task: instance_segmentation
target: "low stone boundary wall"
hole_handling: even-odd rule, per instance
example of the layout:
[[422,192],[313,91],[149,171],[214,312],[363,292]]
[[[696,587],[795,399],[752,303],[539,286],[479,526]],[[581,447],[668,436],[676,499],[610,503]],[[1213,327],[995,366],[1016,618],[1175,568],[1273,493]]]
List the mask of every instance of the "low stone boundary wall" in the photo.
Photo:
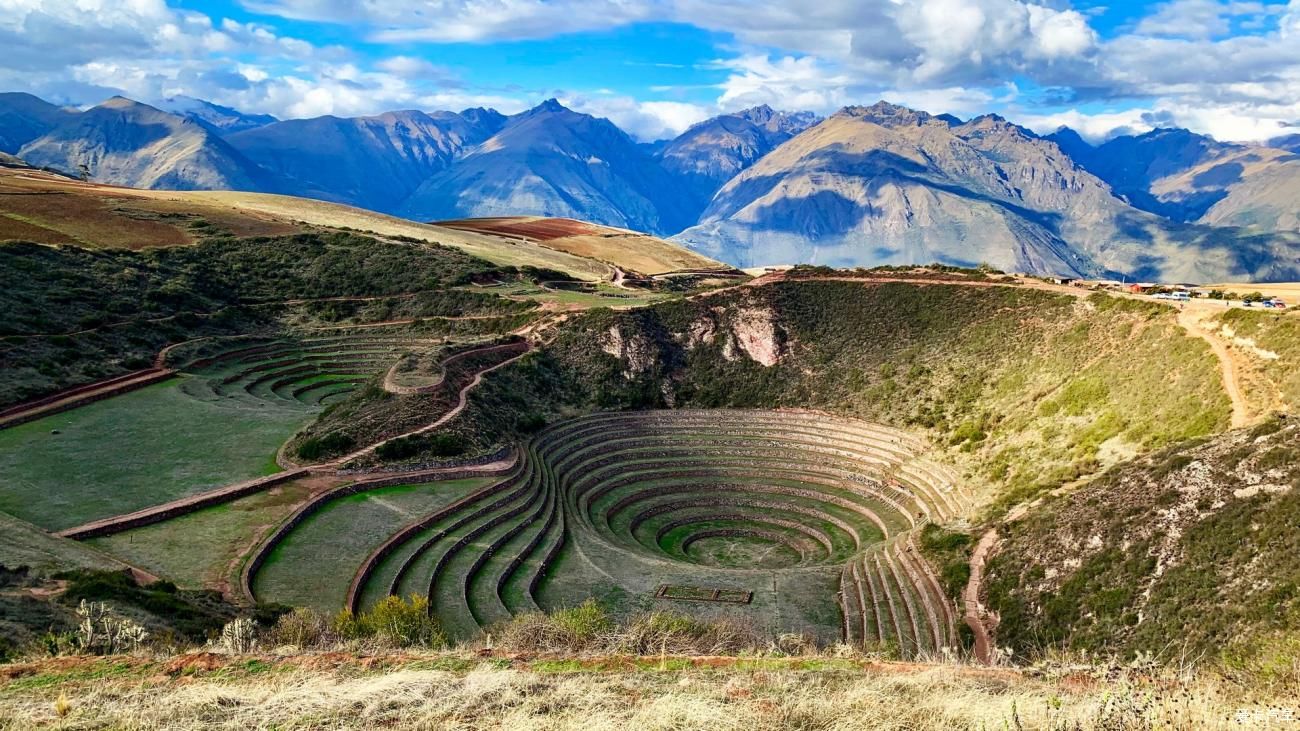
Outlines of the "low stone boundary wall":
[[78,387],[10,407],[0,412],[0,429],[12,427],[119,395],[176,377],[176,372],[171,370],[150,368],[103,381]]
[[110,535],[164,521],[259,492],[310,474],[307,468],[282,472],[230,486],[128,514],[96,521],[56,533],[60,537],[82,540]]

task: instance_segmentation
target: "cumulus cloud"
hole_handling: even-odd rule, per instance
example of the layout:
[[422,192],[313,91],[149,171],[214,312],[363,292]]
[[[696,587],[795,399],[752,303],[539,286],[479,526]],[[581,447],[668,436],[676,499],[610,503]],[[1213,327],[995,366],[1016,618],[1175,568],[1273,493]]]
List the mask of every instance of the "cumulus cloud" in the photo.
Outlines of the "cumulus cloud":
[[560,95],[560,101],[573,110],[599,117],[607,118],[634,138],[644,141],[652,141],[674,137],[692,125],[717,114],[717,109],[709,106],[673,101],[641,101],[625,96],[604,94],[590,95],[569,93]]

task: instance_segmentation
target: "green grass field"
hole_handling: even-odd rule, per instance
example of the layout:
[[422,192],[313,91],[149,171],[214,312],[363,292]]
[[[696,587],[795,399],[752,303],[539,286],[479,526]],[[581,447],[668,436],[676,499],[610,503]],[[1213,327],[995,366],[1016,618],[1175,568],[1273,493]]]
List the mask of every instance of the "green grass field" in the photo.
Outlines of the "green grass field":
[[[499,295],[519,299],[528,299],[544,304],[558,305],[576,309],[584,309],[598,307],[622,308],[643,306],[670,299],[672,295],[654,292],[621,289],[607,284],[596,285],[593,292],[556,290],[525,284],[511,284],[506,286],[494,287],[487,290]],[[466,287],[470,291],[485,291],[482,287]]]
[[256,577],[254,588],[259,599],[297,606],[308,606],[330,612],[341,608],[350,579],[368,554],[402,526],[435,509],[494,482],[496,478],[470,478],[424,484],[386,487],[340,498],[331,502],[289,534],[274,550]]
[[147,507],[273,472],[276,449],[316,413],[306,408],[280,408],[264,402],[198,400],[180,390],[188,378],[181,378],[0,431],[0,470],[6,485],[0,496],[0,509],[49,530],[58,530]]
[[293,482],[225,504],[215,506],[167,521],[118,534],[89,540],[87,544],[174,582],[184,588],[211,587],[231,578],[242,555],[249,550],[262,533],[275,525],[310,495],[308,488],[300,483]]
[[42,571],[59,571],[73,569],[118,570],[123,567],[120,562],[93,548],[69,539],[52,536],[33,525],[4,513],[0,513],[0,566],[15,568],[23,566]]

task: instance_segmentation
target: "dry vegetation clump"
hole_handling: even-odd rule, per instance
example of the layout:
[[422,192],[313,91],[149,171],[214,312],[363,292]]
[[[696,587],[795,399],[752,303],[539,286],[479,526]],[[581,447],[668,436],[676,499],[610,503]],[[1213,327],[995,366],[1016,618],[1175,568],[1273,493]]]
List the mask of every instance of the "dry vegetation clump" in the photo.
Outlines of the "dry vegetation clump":
[[726,616],[705,620],[671,612],[656,611],[639,614],[622,623],[616,623],[606,610],[592,599],[576,607],[560,610],[549,615],[538,612],[519,615],[500,626],[492,633],[494,649],[509,652],[535,652],[646,655],[731,655],[756,654],[767,648],[781,649],[762,635],[752,623],[740,617]]
[[559,610],[549,615],[539,612],[517,615],[498,630],[496,642],[497,646],[508,651],[531,652],[558,652],[577,653],[601,649],[617,627],[606,610],[593,600],[588,600],[576,607]]
[[408,601],[396,596],[386,597],[369,610],[354,615],[351,611],[343,610],[333,619],[332,634],[342,640],[360,641],[365,644],[386,648],[406,648],[413,647],[438,648],[447,646],[447,639],[437,621],[431,614],[427,597],[412,595]]
[[636,616],[611,637],[613,649],[618,652],[640,655],[648,655],[656,653],[679,655],[737,655],[751,652],[763,646],[763,638],[753,624],[741,616],[723,616],[707,621],[669,612],[657,611]]

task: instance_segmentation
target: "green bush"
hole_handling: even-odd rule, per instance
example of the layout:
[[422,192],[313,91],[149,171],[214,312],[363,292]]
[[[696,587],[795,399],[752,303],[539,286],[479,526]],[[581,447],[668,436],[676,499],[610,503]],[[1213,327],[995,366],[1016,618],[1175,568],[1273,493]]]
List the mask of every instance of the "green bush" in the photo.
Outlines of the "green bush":
[[190,639],[201,639],[222,627],[229,618],[208,607],[211,603],[203,593],[182,593],[170,582],[158,582],[141,588],[129,574],[121,571],[79,571],[58,573],[53,577],[68,581],[67,588],[59,598],[60,603],[75,607],[82,602],[106,602],[130,605],[155,615]]
[[317,648],[332,642],[335,637],[329,619],[314,609],[302,607],[298,607],[287,613],[281,615],[267,634],[268,641],[275,646],[289,645],[303,649]]
[[370,609],[355,615],[349,610],[344,610],[335,617],[332,630],[343,639],[372,641],[386,647],[397,648],[414,647],[437,648],[446,646],[447,640],[437,621],[431,614],[427,597],[412,595],[408,601],[396,596],[386,597]]
[[335,432],[318,437],[312,437],[303,441],[297,449],[297,455],[301,458],[307,460],[313,460],[344,453],[353,447],[355,443],[352,437],[341,433]]

